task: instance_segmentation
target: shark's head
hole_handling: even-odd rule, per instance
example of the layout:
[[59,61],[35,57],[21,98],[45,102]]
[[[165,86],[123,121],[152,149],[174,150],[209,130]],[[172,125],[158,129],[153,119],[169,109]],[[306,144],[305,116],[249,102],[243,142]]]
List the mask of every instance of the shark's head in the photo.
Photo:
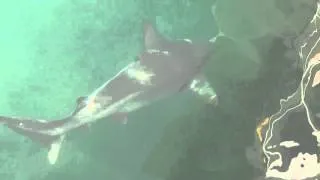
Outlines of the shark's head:
[[205,62],[211,54],[212,47],[212,43],[208,41],[202,42],[194,42],[189,39],[175,40],[171,40],[161,35],[155,27],[149,22],[144,22],[144,47],[146,51],[160,51],[168,53],[172,53],[174,56],[178,56],[180,61],[182,61],[179,65],[189,65],[198,66],[202,67]]

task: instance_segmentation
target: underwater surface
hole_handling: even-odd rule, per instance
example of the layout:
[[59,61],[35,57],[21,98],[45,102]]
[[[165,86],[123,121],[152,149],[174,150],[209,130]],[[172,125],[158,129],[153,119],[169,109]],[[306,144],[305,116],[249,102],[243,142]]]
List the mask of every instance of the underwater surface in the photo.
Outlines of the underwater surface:
[[282,179],[287,180],[320,179],[320,89],[320,48],[318,44],[320,37],[320,2],[316,0],[204,0],[198,1],[182,0],[52,0],[14,0],[0,2],[0,125],[0,180],[55,180],[59,179],[96,180],[261,180]]

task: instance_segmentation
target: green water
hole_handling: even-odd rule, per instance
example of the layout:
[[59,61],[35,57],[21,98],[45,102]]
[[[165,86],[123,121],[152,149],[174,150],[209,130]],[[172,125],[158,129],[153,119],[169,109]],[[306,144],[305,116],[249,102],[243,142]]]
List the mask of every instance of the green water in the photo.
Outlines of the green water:
[[[57,164],[49,165],[46,159],[46,149],[4,127],[0,127],[0,180],[55,180],[59,179],[98,180],[250,180],[259,176],[258,170],[252,167],[246,156],[246,148],[253,144],[255,127],[258,120],[269,113],[274,113],[279,106],[279,99],[288,96],[296,86],[284,87],[283,70],[298,57],[294,51],[282,44],[284,38],[298,35],[313,13],[314,4],[308,1],[291,2],[282,0],[204,0],[200,1],[182,0],[46,0],[14,0],[0,2],[0,114],[6,116],[22,116],[47,119],[62,118],[74,109],[76,97],[88,94],[111,77],[134,59],[143,48],[142,29],[143,21],[147,19],[154,23],[161,34],[171,39],[183,38],[208,40],[221,31],[226,35],[216,42],[213,56],[203,70],[219,96],[218,107],[209,106],[186,92],[158,102],[129,115],[129,121],[126,125],[107,119],[92,125],[91,129],[71,133],[64,144]],[[265,108],[266,102],[272,105]]]

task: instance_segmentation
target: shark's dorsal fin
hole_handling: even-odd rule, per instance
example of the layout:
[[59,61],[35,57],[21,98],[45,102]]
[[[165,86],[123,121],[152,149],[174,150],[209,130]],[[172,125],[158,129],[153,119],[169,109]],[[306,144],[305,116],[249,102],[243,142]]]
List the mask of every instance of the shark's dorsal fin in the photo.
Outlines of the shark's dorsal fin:
[[86,96],[81,96],[77,98],[76,103],[76,107],[74,111],[72,112],[72,116],[76,114],[78,112],[84,107],[86,106],[86,102],[87,98]]
[[181,41],[171,41],[160,34],[158,30],[156,28],[151,22],[145,20],[144,25],[144,46],[145,50],[150,50],[153,52],[171,52],[179,54],[186,54],[191,53],[193,57],[200,58],[205,58],[209,55],[211,50],[212,50],[212,44],[210,41],[203,43],[195,42],[195,43],[188,39],[185,39]]
[[148,21],[145,21],[144,24],[144,45],[145,49],[157,49],[155,50],[161,49],[164,39],[154,27],[152,23]]
[[78,105],[83,103],[86,99],[86,97],[85,96],[82,96],[78,97],[76,101]]

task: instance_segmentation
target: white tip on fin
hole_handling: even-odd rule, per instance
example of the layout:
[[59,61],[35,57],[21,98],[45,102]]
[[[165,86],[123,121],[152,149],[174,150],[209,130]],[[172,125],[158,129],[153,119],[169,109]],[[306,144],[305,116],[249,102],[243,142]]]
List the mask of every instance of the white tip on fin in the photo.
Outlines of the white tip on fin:
[[50,164],[53,165],[55,164],[59,156],[60,151],[62,143],[64,139],[64,135],[62,136],[56,141],[55,141],[52,143],[48,152],[48,156],[47,157]]

